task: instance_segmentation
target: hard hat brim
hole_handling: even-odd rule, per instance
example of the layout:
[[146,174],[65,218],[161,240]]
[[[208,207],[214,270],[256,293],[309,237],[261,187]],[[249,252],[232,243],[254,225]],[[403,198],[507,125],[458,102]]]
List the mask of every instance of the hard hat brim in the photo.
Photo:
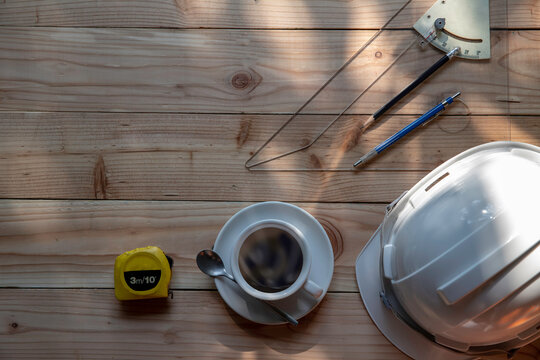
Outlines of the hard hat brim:
[[382,276],[380,264],[381,250],[381,227],[379,227],[359,255],[356,261],[356,276],[361,296],[367,311],[374,323],[387,339],[396,347],[407,355],[415,359],[446,360],[469,360],[477,358],[477,357],[456,352],[438,345],[417,332],[393,315],[392,311],[386,308],[380,298],[379,294],[383,291],[381,283]]

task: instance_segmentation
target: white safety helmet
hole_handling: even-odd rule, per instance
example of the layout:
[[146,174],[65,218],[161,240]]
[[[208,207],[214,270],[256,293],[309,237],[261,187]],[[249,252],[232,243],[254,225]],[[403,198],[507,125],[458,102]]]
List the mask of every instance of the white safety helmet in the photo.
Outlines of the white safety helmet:
[[503,354],[510,357],[516,350],[540,337],[540,147],[514,142],[495,142],[476,147],[462,153],[436,168],[409,191],[389,205],[383,222],[357,259],[356,270],[358,285],[366,308],[376,325],[389,340],[406,354],[416,359],[474,359],[480,356]]

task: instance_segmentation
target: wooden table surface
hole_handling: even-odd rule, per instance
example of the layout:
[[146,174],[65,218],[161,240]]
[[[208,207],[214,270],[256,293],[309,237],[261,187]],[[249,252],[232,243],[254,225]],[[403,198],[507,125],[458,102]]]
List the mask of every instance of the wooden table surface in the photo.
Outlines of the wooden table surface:
[[[359,295],[354,272],[355,258],[382,220],[384,207],[443,161],[475,145],[498,140],[514,140],[540,145],[540,4],[538,0],[491,0],[491,60],[483,61],[453,60],[362,136],[354,149],[344,152],[341,145],[369,115],[443,54],[438,50],[413,46],[359,102],[309,149],[248,171],[243,163],[275,130],[405,2],[401,0],[114,0],[0,0],[0,313],[0,359],[105,359],[202,358],[257,359],[407,359],[381,335],[368,316]],[[311,212],[325,227],[335,249],[335,270],[329,293],[317,309],[301,320],[299,326],[262,326],[242,319],[224,304],[211,281],[197,270],[194,258],[199,249],[211,247],[219,231],[230,216],[251,203],[270,200],[293,202]],[[415,38],[411,26],[431,5],[434,0],[413,0],[381,36],[261,153],[261,160],[309,142],[336,114],[378,75]],[[113,296],[113,265],[115,257],[125,251],[150,244],[159,246],[175,260],[172,283],[174,300],[120,303]],[[350,171],[350,165],[366,151],[458,89],[463,99],[426,128],[418,129],[362,171]],[[540,359],[539,342],[521,349],[516,359]]]

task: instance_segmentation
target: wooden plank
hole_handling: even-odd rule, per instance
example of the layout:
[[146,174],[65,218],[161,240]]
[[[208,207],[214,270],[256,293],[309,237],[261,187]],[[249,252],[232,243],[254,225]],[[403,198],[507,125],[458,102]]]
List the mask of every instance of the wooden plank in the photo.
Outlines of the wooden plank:
[[[247,2],[229,0],[216,2],[186,0],[108,1],[97,4],[88,0],[17,0],[0,3],[0,25],[24,26],[119,27],[228,28],[326,28],[371,29],[380,27],[406,1],[402,0],[362,0],[342,1],[312,0],[308,2],[297,0],[283,0]],[[538,28],[540,16],[539,5],[535,0],[508,0],[508,6],[504,0],[492,0],[490,13],[491,17],[491,26],[497,28]],[[434,0],[414,0],[390,25],[394,28],[410,27],[433,4]]]
[[174,300],[121,303],[115,300],[113,290],[24,290],[2,289],[0,293],[0,318],[4,326],[0,334],[0,357],[14,359],[22,358],[59,359],[86,358],[99,359],[112,358],[135,359],[161,358],[166,359],[187,358],[216,359],[275,359],[278,355],[293,359],[407,359],[404,355],[390,344],[379,332],[364,309],[359,294],[329,294],[320,306],[299,323],[299,327],[257,325],[241,318],[226,306],[216,292],[175,292]]
[[512,141],[516,141],[528,143],[538,146],[540,146],[540,117],[511,117],[511,137]]
[[[511,28],[538,28],[540,25],[540,3],[536,0],[507,0],[507,26]],[[493,11],[502,11],[503,5],[497,7],[498,10],[495,10],[493,4],[491,6],[491,19],[494,19]],[[504,26],[504,24],[500,26]]]
[[[94,156],[90,161],[86,155],[67,156],[63,155],[12,157],[0,160],[0,166],[3,170],[0,179],[0,198],[112,199],[171,200],[205,200],[260,201],[266,200],[338,202],[349,201],[364,201],[369,202],[390,201],[422,178],[425,172],[412,172],[392,171],[381,173],[371,171],[357,172],[305,172],[279,173],[257,172],[249,173],[243,166],[244,157],[227,158],[206,153],[194,156],[198,169],[194,169],[189,153],[169,152],[149,152],[137,153],[132,152],[98,156]],[[226,163],[231,160],[240,165],[241,172],[226,168]]]
[[94,188],[92,184],[97,183],[93,169],[96,165],[97,156],[89,155],[78,155],[54,156],[40,155],[28,157],[12,157],[0,155],[0,166],[2,170],[0,185],[0,197],[39,198],[40,196],[46,198],[63,198],[67,197],[84,198],[98,198],[99,188]]
[[[404,359],[408,358],[386,340],[374,325],[364,308],[359,294],[329,293],[318,308],[301,320],[299,327],[257,325],[238,316],[224,304],[216,292],[176,292],[173,300],[120,303],[114,299],[113,290],[102,290],[0,289],[0,320],[4,325],[0,335],[0,354],[1,358],[18,359],[28,358],[57,359],[89,358],[96,359],[145,359],[158,357],[162,359],[190,358],[211,359],[274,359],[281,356],[290,359]],[[539,360],[538,341],[518,351],[514,360]]]
[[540,32],[532,31],[514,31],[509,34],[509,55],[507,60],[508,64],[509,88],[509,108],[511,113],[527,115],[538,115],[540,111]]
[[[187,30],[183,31],[126,29],[24,28],[5,28],[0,33],[0,110],[153,112],[256,113],[292,113],[353,53],[372,35],[374,31],[299,31]],[[392,112],[403,114],[421,114],[445,97],[463,89],[463,99],[474,114],[507,114],[506,40],[508,35],[507,31],[492,31],[492,60],[485,62],[454,60],[399,104]],[[312,113],[338,113],[362,90],[376,78],[415,37],[411,30],[385,32],[305,110]],[[351,113],[371,114],[441,56],[441,52],[430,47],[424,50],[414,45],[386,75],[352,108]],[[536,81],[528,86],[536,88]]]
[[[358,140],[359,144],[346,153],[342,146],[365,117],[346,116],[339,122],[309,150],[268,164],[263,169],[307,170],[282,172],[248,171],[243,163],[280,125],[288,116],[246,115],[195,115],[76,113],[1,113],[0,122],[0,198],[44,198],[172,200],[288,201],[347,202],[353,201],[390,202],[413,185],[425,174],[446,160],[473,146],[496,140],[509,140],[509,123],[507,117],[457,116],[441,117],[427,127],[419,129],[360,171],[352,171],[352,163],[367,151],[414,119],[410,116],[385,117]],[[302,116],[295,121],[266,148],[257,159],[266,159],[273,154],[291,149],[312,138],[332,118],[327,116]],[[342,168],[348,171],[320,171]]]
[[[174,259],[173,274],[171,287],[175,289],[215,289],[213,282],[198,270],[194,259],[198,251],[205,248],[211,248],[221,228],[231,216],[251,203],[203,202],[179,202],[173,201],[157,202],[121,201],[42,201],[0,200],[0,241],[2,245],[0,256],[0,287],[36,287],[113,288],[113,266],[116,256],[133,248],[154,245],[158,246]],[[335,269],[330,291],[358,291],[355,278],[354,267],[356,258],[382,220],[385,205],[301,203],[297,204],[314,215],[326,229],[334,249]]]

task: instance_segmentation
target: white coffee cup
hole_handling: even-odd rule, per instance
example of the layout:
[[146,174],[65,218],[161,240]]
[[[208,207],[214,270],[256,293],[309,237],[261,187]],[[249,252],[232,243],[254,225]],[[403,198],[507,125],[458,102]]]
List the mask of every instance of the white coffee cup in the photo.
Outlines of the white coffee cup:
[[[245,292],[254,297],[262,300],[271,301],[285,299],[302,289],[312,296],[317,299],[323,294],[323,289],[307,277],[309,276],[312,261],[310,249],[302,233],[294,226],[286,222],[275,219],[266,219],[252,224],[245,228],[240,234],[237,239],[232,252],[230,261],[232,273],[238,284]],[[281,230],[288,233],[297,243],[302,253],[302,266],[299,274],[295,281],[289,286],[283,290],[276,292],[269,292],[261,291],[251,286],[244,277],[240,269],[239,257],[243,245],[250,235],[257,231],[266,228],[272,228]]]

